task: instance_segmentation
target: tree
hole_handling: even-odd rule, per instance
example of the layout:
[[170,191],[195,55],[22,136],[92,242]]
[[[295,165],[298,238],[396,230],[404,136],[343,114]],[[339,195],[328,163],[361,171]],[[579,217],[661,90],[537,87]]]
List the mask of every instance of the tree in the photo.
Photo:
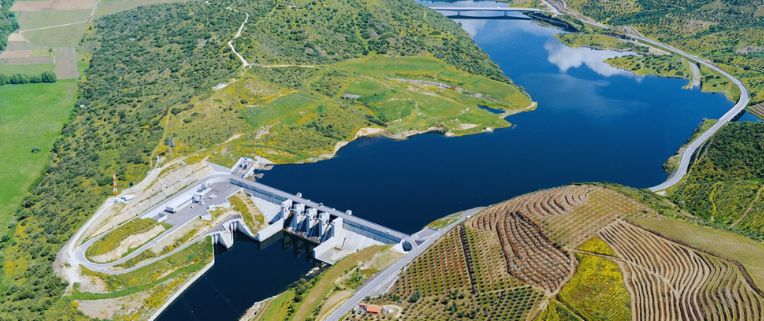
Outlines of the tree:
[[409,299],[409,302],[414,303],[418,301],[421,295],[420,294],[418,291],[415,291]]
[[50,71],[46,71],[41,74],[41,79],[43,83],[53,83],[57,82],[57,77],[55,73]]

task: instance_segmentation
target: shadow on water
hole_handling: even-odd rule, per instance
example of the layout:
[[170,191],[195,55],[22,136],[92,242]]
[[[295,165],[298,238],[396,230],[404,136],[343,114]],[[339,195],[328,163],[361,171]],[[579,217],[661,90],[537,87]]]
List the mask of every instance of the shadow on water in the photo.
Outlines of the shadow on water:
[[230,249],[220,246],[215,246],[215,265],[175,301],[157,320],[169,321],[174,320],[237,320],[253,303],[278,294],[291,286],[319,263],[313,260],[310,255],[315,244],[283,232],[277,234],[263,242],[257,242],[238,232],[235,235],[235,245]]

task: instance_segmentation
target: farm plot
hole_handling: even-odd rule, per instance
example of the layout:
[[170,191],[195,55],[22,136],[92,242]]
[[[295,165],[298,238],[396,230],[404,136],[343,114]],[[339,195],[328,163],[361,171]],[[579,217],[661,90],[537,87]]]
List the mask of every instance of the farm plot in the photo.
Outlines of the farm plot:
[[78,45],[80,40],[87,28],[87,22],[83,22],[64,26],[22,31],[23,35],[31,44],[36,46],[59,47],[72,47]]
[[372,303],[388,304],[401,298],[403,309],[402,320],[419,320],[430,319],[439,320],[466,317],[477,320],[524,320],[543,296],[541,292],[515,278],[507,270],[504,256],[496,233],[472,229],[463,224],[451,231],[424,254],[413,262],[394,286],[389,295]]
[[762,309],[764,299],[748,284],[741,271],[736,265],[705,253],[694,250],[672,242],[632,225],[619,220],[600,231],[601,238],[610,245],[619,258],[623,260],[622,268],[626,282],[632,292],[632,312],[636,320],[761,320],[764,316]]
[[92,9],[94,6],[97,0],[50,0],[48,1],[16,1],[10,10],[13,11],[54,11],[75,10]]
[[572,260],[567,252],[557,247],[547,238],[536,224],[524,215],[513,209],[517,206],[517,202],[508,202],[488,209],[469,222],[474,229],[494,232],[498,237],[506,262],[505,263],[509,273],[524,282],[535,285],[549,292],[556,292],[572,272]]
[[55,62],[56,60],[55,71],[58,79],[75,79],[79,77],[77,61],[77,54],[74,47],[60,47],[55,49]]
[[28,11],[18,13],[18,21],[20,30],[24,30],[41,28],[61,25],[73,23],[84,22],[88,20],[92,11],[88,9],[86,10],[68,10],[46,11]]
[[557,245],[575,247],[587,240],[599,230],[620,217],[639,215],[653,215],[652,210],[641,204],[615,191],[602,188],[593,188],[588,195],[589,201],[564,215],[539,215],[541,223],[550,233],[550,237]]

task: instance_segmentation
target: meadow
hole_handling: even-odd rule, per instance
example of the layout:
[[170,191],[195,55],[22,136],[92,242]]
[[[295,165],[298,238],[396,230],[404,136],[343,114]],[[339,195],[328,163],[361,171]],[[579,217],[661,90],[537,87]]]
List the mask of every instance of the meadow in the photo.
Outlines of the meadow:
[[76,81],[60,81],[53,84],[32,84],[0,86],[0,134],[3,138],[0,142],[0,181],[4,182],[0,187],[0,236],[6,233],[16,208],[32,183],[37,180],[44,168],[56,137],[60,135],[62,126],[70,114],[75,98]]
[[10,75],[15,74],[37,75],[47,71],[54,71],[54,64],[0,64],[0,74]]

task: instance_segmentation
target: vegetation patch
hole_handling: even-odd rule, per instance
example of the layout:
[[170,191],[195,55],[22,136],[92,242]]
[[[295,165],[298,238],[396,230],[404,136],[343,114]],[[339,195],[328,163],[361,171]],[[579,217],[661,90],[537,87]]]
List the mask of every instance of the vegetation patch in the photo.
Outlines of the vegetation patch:
[[106,283],[107,293],[97,293],[75,292],[72,298],[79,299],[90,299],[109,298],[122,296],[146,290],[150,288],[182,273],[188,273],[198,271],[212,260],[213,252],[211,246],[211,240],[209,237],[204,240],[196,243],[183,250],[168,257],[132,272],[114,275],[110,275],[98,272],[94,272],[83,268],[83,274],[99,278]]
[[649,48],[635,42],[631,42],[623,40],[608,34],[590,33],[561,33],[554,36],[568,46],[573,48],[586,47],[603,50],[634,51],[643,54],[647,54]]
[[745,122],[741,123],[733,122],[721,128],[712,139],[708,141],[691,167],[690,174],[683,183],[674,190],[670,197],[674,202],[706,223],[725,228],[735,228],[752,237],[759,239],[764,235],[764,220],[761,213],[762,203],[761,191],[764,172],[761,167],[764,154],[761,140],[764,134],[764,124]]
[[461,214],[462,213],[457,213],[441,218],[430,223],[425,227],[428,227],[434,229],[439,230],[446,227],[456,221],[457,221]]
[[[166,229],[172,226],[165,223],[160,223],[154,220],[138,218],[125,223],[102,237],[88,248],[86,253],[88,257],[93,257],[103,255],[111,252],[118,248],[125,239],[131,236],[143,233],[153,229],[155,226],[162,226]],[[130,248],[136,248],[141,245],[137,245]]]
[[692,77],[692,74],[684,59],[676,55],[648,55],[640,56],[632,55],[622,56],[623,57],[610,58],[604,61],[612,66],[629,71],[638,75],[654,75],[663,77],[682,78],[686,79]]
[[615,257],[616,255],[610,247],[599,237],[595,235],[589,240],[578,247],[578,250],[587,252]]
[[620,320],[627,321],[632,319],[631,312],[630,295],[624,285],[623,277],[617,264],[611,260],[593,255],[583,254],[575,254],[579,262],[577,273],[562,289],[557,298],[586,320]]
[[538,316],[533,321],[579,321],[583,320],[579,317],[572,311],[568,307],[554,299],[550,299],[550,301],[546,309],[540,312]]

